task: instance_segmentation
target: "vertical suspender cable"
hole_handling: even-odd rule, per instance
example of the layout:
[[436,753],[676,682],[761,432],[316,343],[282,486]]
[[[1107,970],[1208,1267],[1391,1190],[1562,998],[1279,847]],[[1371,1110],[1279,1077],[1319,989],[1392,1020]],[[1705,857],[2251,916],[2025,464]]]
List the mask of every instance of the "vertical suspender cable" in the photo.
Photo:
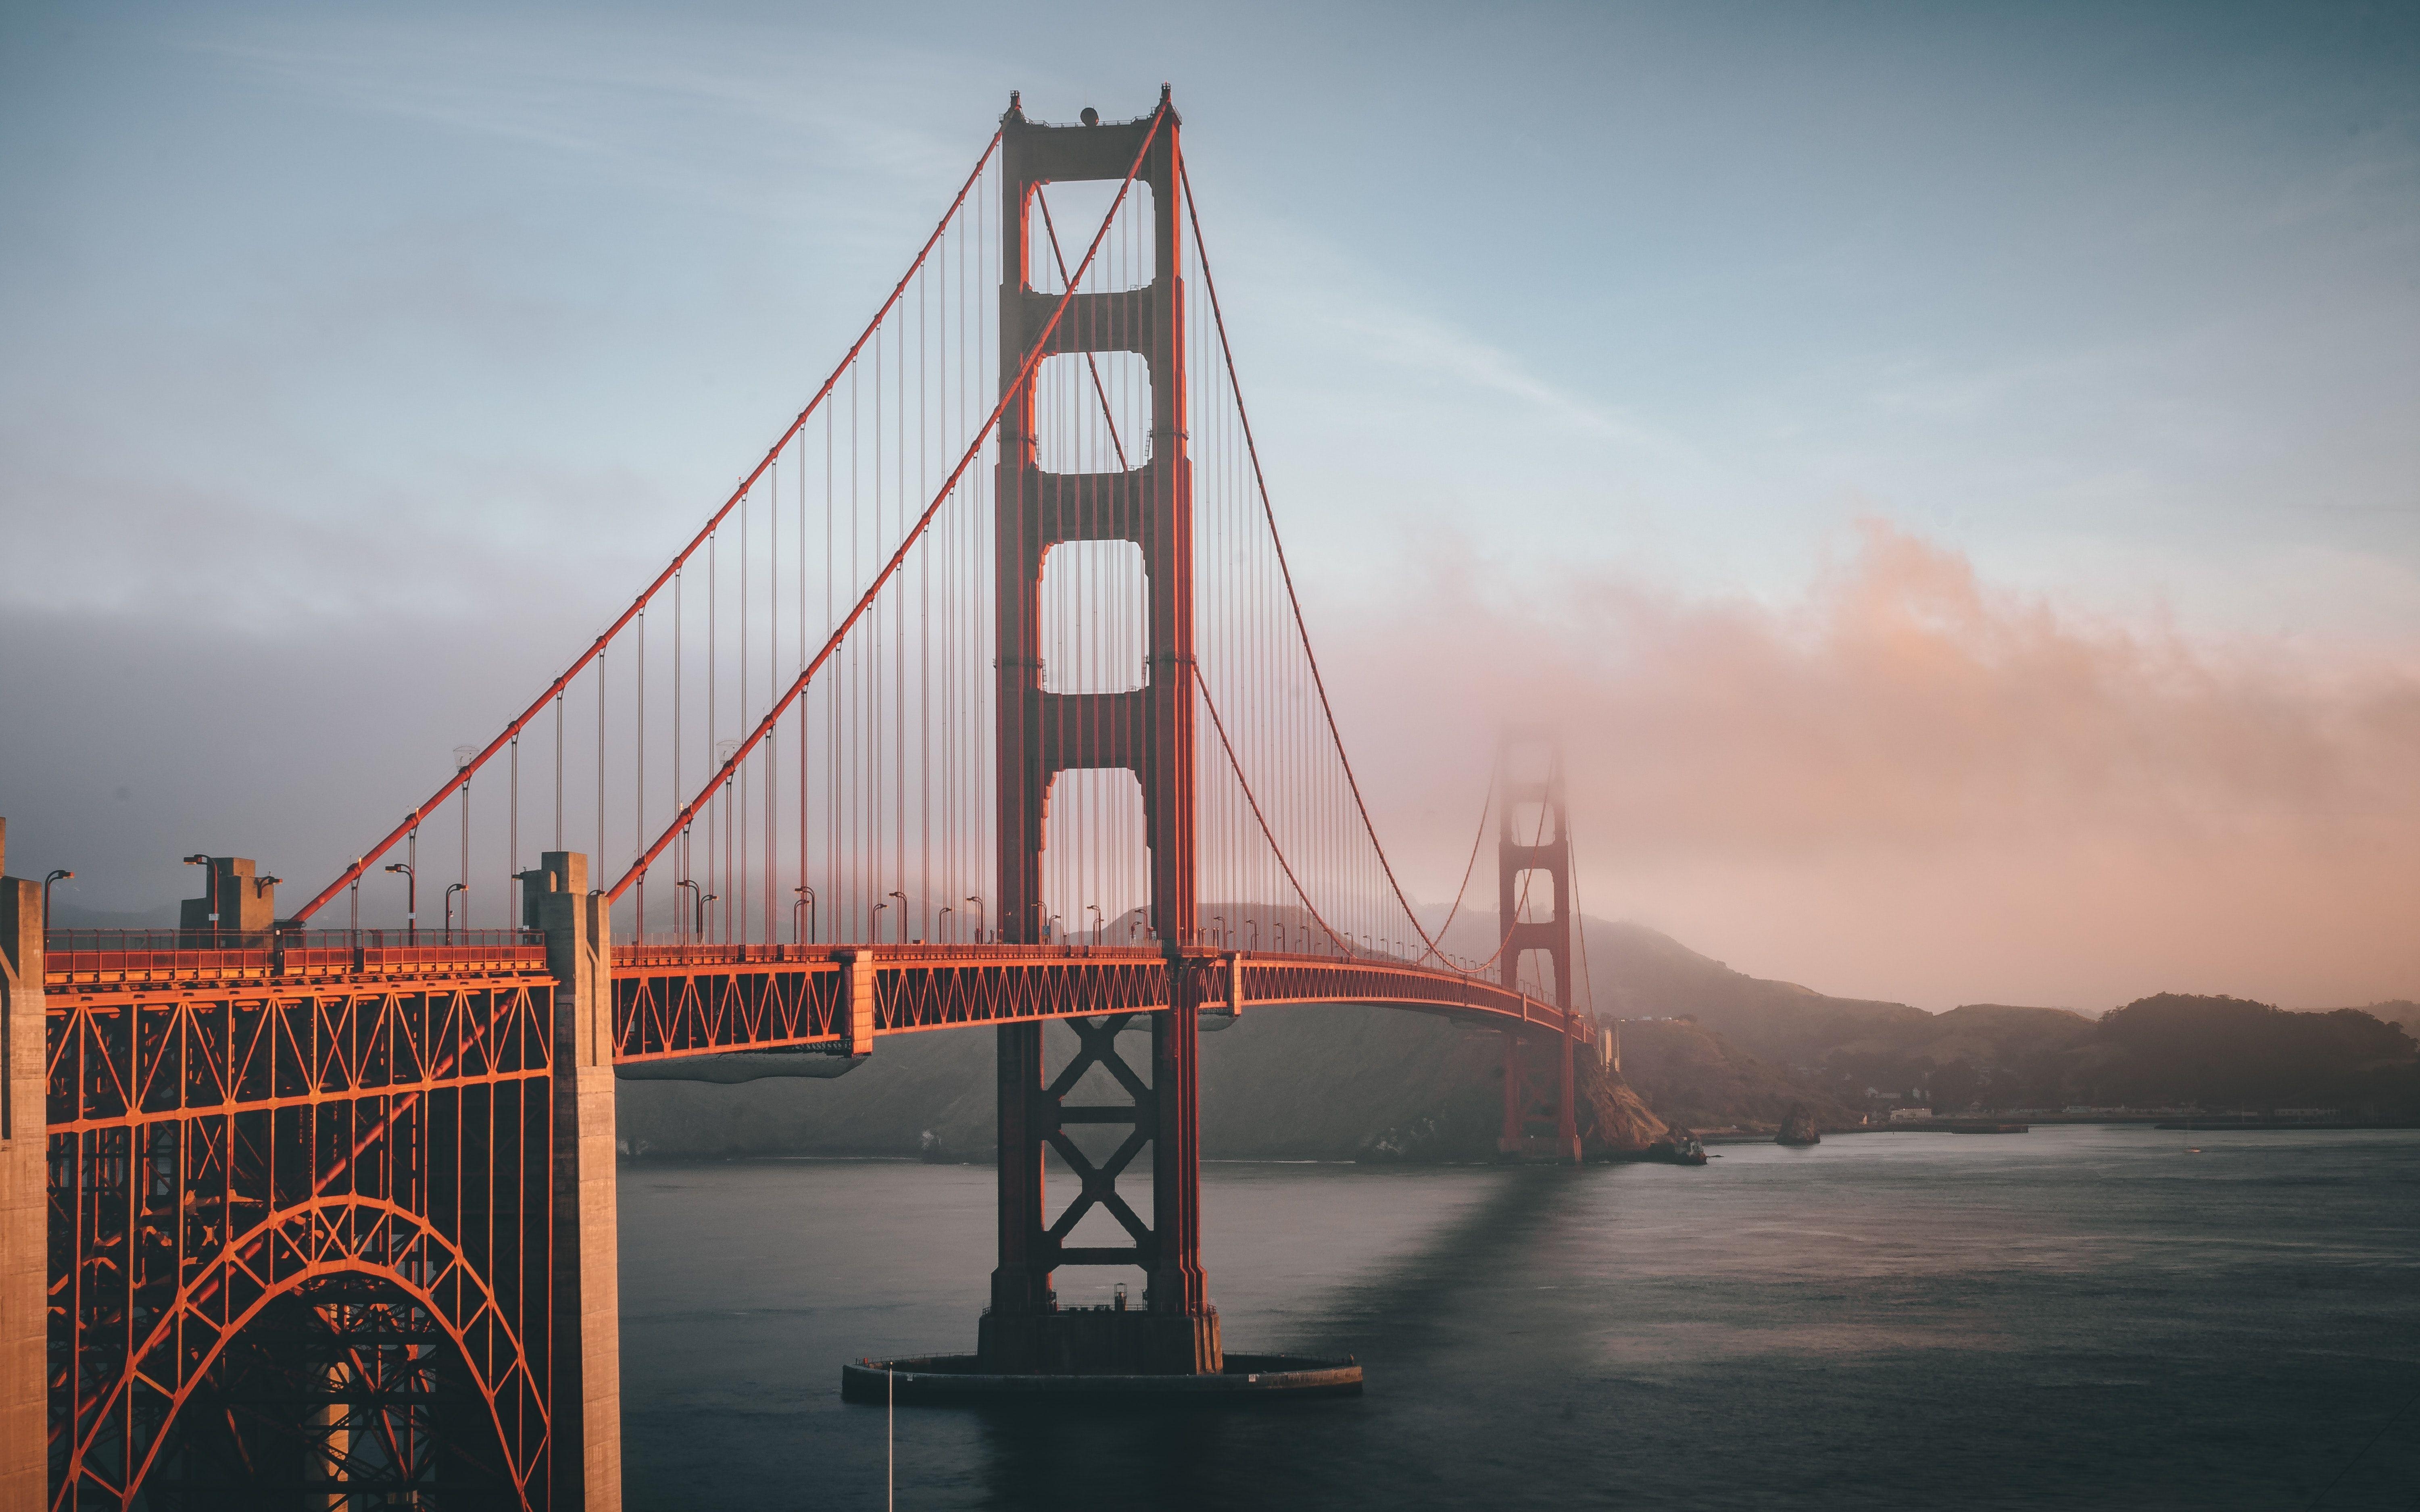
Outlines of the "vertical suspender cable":
[[[634,848],[644,843],[645,830],[644,813],[645,733],[645,615],[643,610],[636,623],[635,722],[636,735],[634,754]],[[644,943],[646,925],[644,893],[645,874],[643,871],[636,886],[634,896],[634,938]]]

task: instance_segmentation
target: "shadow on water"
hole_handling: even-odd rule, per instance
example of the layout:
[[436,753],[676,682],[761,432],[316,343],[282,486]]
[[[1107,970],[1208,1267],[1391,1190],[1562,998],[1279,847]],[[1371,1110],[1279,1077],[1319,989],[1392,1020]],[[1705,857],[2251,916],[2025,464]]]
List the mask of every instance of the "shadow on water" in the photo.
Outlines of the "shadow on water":
[[1582,1173],[1544,1167],[1501,1171],[1491,1191],[1443,1225],[1426,1242],[1332,1293],[1323,1335],[1371,1367],[1369,1392],[1358,1397],[1173,1408],[1152,1402],[1079,1413],[1016,1406],[974,1408],[982,1420],[980,1473],[987,1504],[1063,1508],[1154,1506],[1174,1508],[1299,1504],[1322,1498],[1344,1504],[1419,1504],[1423,1484],[1435,1494],[1416,1450],[1406,1454],[1399,1437],[1429,1415],[1419,1404],[1434,1396],[1435,1382],[1413,1383],[1478,1332],[1502,1334],[1507,1320],[1499,1299],[1481,1297],[1523,1265],[1540,1231],[1564,1208]]
[[1443,1350],[1462,1331],[1465,1313],[1454,1304],[1473,1290],[1492,1288],[1534,1249],[1533,1238],[1568,1202],[1575,1182],[1589,1174],[1565,1167],[1525,1166],[1505,1169],[1496,1189],[1439,1230],[1429,1242],[1389,1263],[1375,1274],[1348,1285],[1337,1296],[1334,1329],[1347,1351],[1380,1364],[1415,1365]]

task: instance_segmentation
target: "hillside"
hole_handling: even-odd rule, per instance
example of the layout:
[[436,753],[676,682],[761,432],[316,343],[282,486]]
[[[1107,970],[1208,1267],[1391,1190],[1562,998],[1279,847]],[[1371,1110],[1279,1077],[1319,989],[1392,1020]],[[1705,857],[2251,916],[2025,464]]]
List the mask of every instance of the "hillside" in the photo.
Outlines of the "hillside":
[[[1490,1159],[1500,1121],[1501,1037],[1418,1012],[1353,1007],[1267,1010],[1202,1040],[1202,1150],[1211,1159]],[[1793,1103],[1806,1102],[1831,1126],[1854,1121],[1859,1107],[1811,1075],[1786,1069],[1789,1057],[1820,1058],[1824,1047],[1840,1035],[1919,1031],[1932,1019],[1911,1006],[1824,997],[1803,987],[1746,977],[1640,925],[1584,921],[1594,998],[1605,1017],[1695,1017],[1701,1027],[1633,1024],[1624,1026],[1625,1069],[1635,1094],[1618,1079],[1590,1081],[1580,1096],[1616,1147],[1639,1144],[1662,1133],[1659,1117],[1692,1127],[1777,1123]],[[767,1081],[728,1088],[682,1083],[625,1083],[620,1093],[622,1137],[633,1151],[699,1155],[789,1152],[990,1158],[993,1143],[992,1037],[974,1031],[886,1038],[869,1064],[835,1081]],[[1216,906],[1258,939],[1304,927],[1285,910],[1256,918],[1248,909]],[[1448,941],[1449,949],[1488,950],[1493,917],[1464,917]],[[1147,1041],[1134,1034],[1129,1059],[1141,1060]],[[1051,1036],[1058,1056],[1067,1037]]]
[[1860,1122],[1863,1109],[1827,1096],[1775,1067],[1745,1053],[1725,1035],[1687,1019],[1631,1020],[1621,1024],[1621,1071],[1624,1079],[1665,1121],[1698,1130],[1737,1125],[1777,1126],[1794,1106],[1807,1106],[1823,1128],[1842,1128]]
[[[2098,1019],[2060,1008],[1973,1003],[1935,1015],[1904,1004],[1831,997],[1796,984],[1748,977],[1640,925],[1586,920],[1588,972],[1601,1016],[1621,1021],[1622,1076],[1583,1073],[1580,1101],[1604,1149],[1636,1149],[1673,1125],[1773,1127],[1798,1103],[1831,1129],[1895,1106],[2002,1109],[2200,1102],[2209,1106],[2316,1105],[2386,1112],[2420,1105],[2420,1070],[2388,1015],[2420,1020],[2420,1004],[2304,1015],[2224,998],[2150,998]],[[1501,1109],[1501,1036],[1423,1014],[1370,1007],[1265,1010],[1202,1038],[1202,1147],[1207,1159],[1492,1159]],[[869,1064],[836,1081],[768,1081],[730,1088],[675,1083],[623,1084],[622,1135],[634,1151],[700,1155],[787,1152],[989,1160],[993,1146],[992,1036],[968,1031],[886,1038]],[[1458,919],[1448,948],[1484,955],[1493,918]],[[1264,921],[1228,906],[1256,935],[1301,927],[1276,910]],[[1131,1063],[1148,1056],[1145,1036],[1128,1037]],[[1065,1056],[1068,1036],[1051,1035],[1055,1056]]]
[[[2406,999],[2375,1002],[2365,1006],[2359,1011],[2381,1021],[2397,1026],[2420,1041],[2420,1003]],[[2314,1012],[2334,1012],[2339,1010],[2315,1010]]]
[[[1209,1159],[1492,1160],[1501,1116],[1502,1036],[1433,1016],[1372,1007],[1280,1009],[1250,1014],[1202,1040],[1201,1098],[1202,1150]],[[869,1062],[835,1080],[767,1080],[732,1087],[649,1080],[620,1083],[619,1133],[627,1149],[639,1154],[721,1155],[780,1153],[898,1155],[987,1162],[994,1152],[993,1036],[981,1030],[884,1038]],[[1584,1057],[1579,1097],[1599,1148],[1636,1149],[1663,1134],[1663,1126],[1635,1097]],[[1118,1101],[1104,1072],[1095,1069],[1077,1089],[1076,1101]],[[1147,1034],[1133,1031],[1120,1041],[1128,1063],[1142,1067],[1150,1052]],[[1055,1033],[1047,1039],[1052,1071],[1063,1063],[1073,1037]]]

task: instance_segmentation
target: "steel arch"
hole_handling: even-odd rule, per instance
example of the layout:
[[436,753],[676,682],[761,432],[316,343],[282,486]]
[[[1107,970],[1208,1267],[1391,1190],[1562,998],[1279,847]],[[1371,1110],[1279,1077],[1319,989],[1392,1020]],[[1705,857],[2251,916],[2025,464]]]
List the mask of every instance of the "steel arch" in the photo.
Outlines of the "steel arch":
[[[532,1507],[530,1481],[545,1459],[550,1414],[545,1392],[520,1336],[504,1318],[493,1291],[469,1258],[429,1221],[386,1199],[348,1196],[312,1199],[277,1211],[225,1248],[215,1260],[180,1288],[70,1452],[53,1495],[53,1512],[67,1512],[82,1504],[80,1491],[96,1487],[130,1509],[171,1435],[178,1413],[225,1349],[269,1304],[314,1280],[343,1274],[365,1275],[393,1286],[427,1309],[452,1340],[489,1410],[491,1427],[523,1508]],[[127,1466],[122,1484],[114,1485],[88,1467],[86,1458],[102,1430],[131,1407],[137,1384],[167,1397],[167,1410],[153,1427],[140,1463]],[[395,1265],[365,1258],[361,1252],[400,1225],[407,1248],[433,1247],[444,1259],[442,1270],[418,1282]],[[515,1464],[499,1398],[518,1390],[514,1407],[534,1412],[542,1429],[519,1463]],[[204,1311],[209,1299],[229,1291],[238,1275],[249,1276],[258,1287],[238,1314],[220,1319]],[[144,1364],[164,1349],[175,1350],[168,1382],[153,1379]],[[474,1331],[503,1344],[503,1371],[494,1370],[498,1351],[473,1349]],[[197,1354],[184,1343],[192,1324],[198,1324],[208,1341]],[[466,1291],[477,1300],[468,1318],[458,1316]],[[279,1257],[308,1257],[291,1269],[275,1264]],[[341,1221],[357,1213],[368,1217],[366,1225]],[[298,1236],[283,1232],[298,1223],[304,1228]],[[254,1262],[266,1258],[267,1277]],[[122,1433],[132,1452],[133,1434]]]

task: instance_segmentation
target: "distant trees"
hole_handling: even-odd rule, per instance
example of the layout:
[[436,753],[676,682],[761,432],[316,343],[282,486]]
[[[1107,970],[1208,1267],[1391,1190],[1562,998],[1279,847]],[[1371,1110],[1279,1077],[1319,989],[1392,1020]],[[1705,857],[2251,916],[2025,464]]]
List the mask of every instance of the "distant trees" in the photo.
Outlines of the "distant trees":
[[1869,1088],[1951,1113],[1969,1109],[2055,1108],[2074,1104],[2226,1108],[2329,1107],[2367,1116],[2420,1116],[2420,1046],[2407,1030],[2365,1010],[2301,1013],[2233,997],[2159,995],[2111,1011],[2096,1022],[2037,1011],[1998,1010],[2000,1033],[1959,1033],[1952,1020],[1983,1011],[1971,1008],[1912,1026],[1860,1026],[1856,1039],[1823,1052],[1809,1081],[1852,1104],[1866,1104]]
[[2118,1053],[2096,1076],[2101,1094],[2132,1103],[2195,1104],[2207,1107],[2335,1106],[2373,1113],[2402,1111],[2420,1103],[2420,1047],[2405,1030],[2356,1009],[2304,1014],[2233,997],[2158,995],[2113,1010],[2101,1020],[2099,1040]]
[[1936,1114],[1962,1113],[1979,1101],[1988,1084],[1988,1077],[1962,1058],[1953,1058],[1932,1070],[1930,1080],[1931,1104]]

